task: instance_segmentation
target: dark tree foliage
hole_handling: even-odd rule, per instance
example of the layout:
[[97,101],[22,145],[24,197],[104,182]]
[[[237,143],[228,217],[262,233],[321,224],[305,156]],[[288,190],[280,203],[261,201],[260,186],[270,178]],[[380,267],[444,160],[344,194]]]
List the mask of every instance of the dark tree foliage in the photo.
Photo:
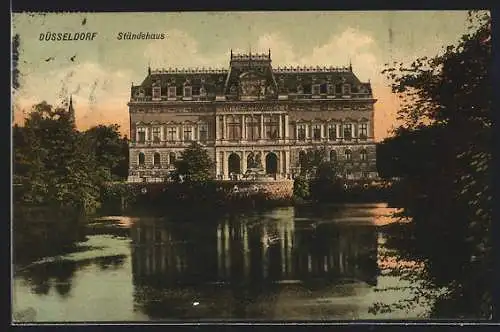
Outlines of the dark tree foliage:
[[127,139],[120,136],[118,124],[108,125],[110,126],[100,125],[88,129],[85,133],[89,140],[98,165],[102,168],[104,172],[109,174],[110,179],[117,180],[127,179],[128,173],[128,144]]
[[19,74],[20,74],[18,66],[19,58],[20,41],[20,37],[19,34],[15,34],[12,39],[12,88],[14,89],[18,89],[19,87]]
[[23,205],[36,206],[68,207],[81,211],[92,211],[100,205],[100,189],[105,182],[110,180],[110,173],[108,169],[116,168],[124,158],[122,142],[118,135],[116,126],[107,127],[101,126],[83,133],[76,130],[69,113],[64,108],[55,108],[45,102],[41,102],[33,107],[32,111],[23,126],[13,126],[13,163],[14,201]]
[[393,81],[392,90],[402,97],[403,105],[398,113],[404,124],[394,132],[394,136],[384,141],[378,148],[379,155],[378,168],[383,177],[400,177],[409,194],[405,197],[403,214],[413,220],[411,230],[403,240],[394,242],[414,256],[419,256],[427,262],[427,277],[437,286],[446,286],[450,291],[437,299],[434,314],[463,317],[490,317],[492,313],[491,298],[493,272],[490,234],[492,214],[491,176],[492,130],[491,46],[490,16],[482,12],[470,12],[470,30],[456,46],[448,46],[443,54],[430,58],[418,59],[409,66],[398,64],[383,71]]
[[173,176],[175,180],[180,181],[180,180],[192,183],[209,182],[212,178],[213,162],[208,153],[202,146],[195,142],[193,142],[189,147],[182,152],[180,160],[175,161],[176,170]]

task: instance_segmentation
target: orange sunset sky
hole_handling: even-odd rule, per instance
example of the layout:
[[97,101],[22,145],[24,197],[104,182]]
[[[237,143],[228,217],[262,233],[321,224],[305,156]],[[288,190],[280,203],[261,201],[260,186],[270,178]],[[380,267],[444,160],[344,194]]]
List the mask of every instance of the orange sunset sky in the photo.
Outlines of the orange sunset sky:
[[[449,44],[455,44],[466,29],[467,11],[390,11],[336,12],[205,12],[179,13],[110,13],[14,14],[12,32],[19,35],[21,44],[18,63],[20,88],[13,92],[13,122],[21,124],[33,105],[43,100],[58,106],[72,94],[78,129],[84,129],[97,124],[119,123],[122,133],[128,135],[129,123],[127,104],[132,83],[139,84],[147,74],[147,68],[199,67],[228,68],[231,48],[236,54],[251,51],[265,53],[271,48],[273,66],[297,65],[346,66],[351,62],[355,74],[363,81],[370,81],[377,101],[375,109],[375,138],[379,141],[388,136],[389,130],[396,125],[397,97],[391,93],[387,82],[381,73],[385,63],[400,62],[408,63],[421,56],[433,56],[439,53]],[[41,41],[39,35],[47,32],[97,32],[93,41]],[[167,37],[163,40],[117,40],[118,32],[136,32],[164,33]]]

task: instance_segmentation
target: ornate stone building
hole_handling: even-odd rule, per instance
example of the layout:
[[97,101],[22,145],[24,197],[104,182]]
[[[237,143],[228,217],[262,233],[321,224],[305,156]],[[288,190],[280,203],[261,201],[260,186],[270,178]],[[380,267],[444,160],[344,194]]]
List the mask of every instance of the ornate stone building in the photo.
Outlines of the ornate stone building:
[[215,162],[214,177],[219,179],[242,178],[249,168],[260,169],[276,178],[290,178],[298,173],[303,154],[312,149],[321,148],[326,149],[327,158],[339,164],[345,175],[350,178],[376,177],[374,131],[374,100],[369,82],[361,82],[353,72],[352,67],[284,67],[272,68],[270,50],[268,54],[231,54],[228,69],[174,69],[148,70],[148,74],[140,85],[132,85],[129,105],[130,123],[130,181],[162,181],[173,168],[173,163],[194,140],[205,147]]

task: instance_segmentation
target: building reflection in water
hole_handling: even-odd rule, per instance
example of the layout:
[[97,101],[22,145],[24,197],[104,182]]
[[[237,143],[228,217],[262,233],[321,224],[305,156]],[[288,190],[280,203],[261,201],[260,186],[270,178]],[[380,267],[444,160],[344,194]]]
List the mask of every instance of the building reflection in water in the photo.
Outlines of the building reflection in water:
[[[363,282],[369,285],[375,285],[378,273],[377,260],[377,232],[373,225],[359,221],[340,224],[335,222],[335,216],[331,216],[330,222],[320,221],[301,217],[301,212],[291,208],[282,208],[268,214],[256,214],[252,216],[233,216],[220,219],[189,223],[177,223],[173,220],[141,219],[132,226],[132,266],[137,301],[143,285],[156,290],[156,294],[169,290],[189,289],[200,297],[205,292],[207,285],[225,285],[226,291],[229,287],[234,297],[243,298],[246,291],[265,293],[278,284],[299,283],[315,288],[319,285],[353,282]],[[176,306],[163,304],[161,310]],[[239,306],[242,313],[241,305],[232,304],[234,310]],[[215,293],[223,292],[221,287]],[[162,299],[168,302],[175,299]]]

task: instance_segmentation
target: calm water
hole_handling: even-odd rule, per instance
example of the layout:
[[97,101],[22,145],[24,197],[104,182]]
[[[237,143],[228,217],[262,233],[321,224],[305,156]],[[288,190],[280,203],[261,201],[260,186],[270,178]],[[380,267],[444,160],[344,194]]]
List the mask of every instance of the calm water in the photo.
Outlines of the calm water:
[[402,264],[412,267],[412,262],[395,262],[397,253],[384,248],[384,236],[377,227],[392,221],[388,215],[394,211],[383,204],[318,207],[278,208],[269,211],[214,217],[184,218],[169,216],[162,218],[150,217],[107,216],[94,219],[84,226],[71,226],[58,222],[38,223],[17,231],[16,259],[12,298],[15,321],[103,321],[204,320],[292,320],[301,319],[312,320],[412,318],[425,317],[429,307],[425,305],[415,305],[410,312],[396,311],[374,315],[368,309],[376,302],[390,304],[414,295],[407,289],[409,282],[387,271]]

